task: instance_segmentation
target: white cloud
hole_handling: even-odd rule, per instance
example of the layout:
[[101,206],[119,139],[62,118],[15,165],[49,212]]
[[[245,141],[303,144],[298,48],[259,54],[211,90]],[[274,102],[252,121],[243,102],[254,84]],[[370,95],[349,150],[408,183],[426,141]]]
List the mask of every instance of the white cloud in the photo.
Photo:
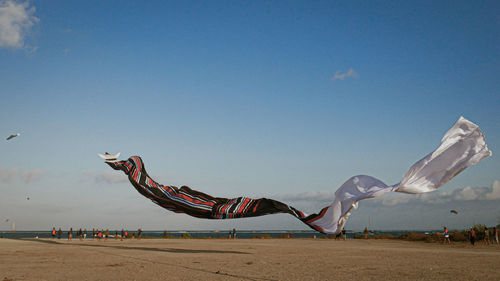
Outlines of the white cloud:
[[323,203],[324,202],[330,202],[334,201],[335,193],[331,191],[309,191],[311,192],[307,192],[295,194],[287,194],[274,196],[273,198],[277,200],[285,201],[289,202],[306,201]]
[[471,200],[475,200],[479,199],[482,192],[481,193],[479,189],[473,189],[472,187],[468,186],[460,190],[454,195],[454,199],[457,200],[466,201]]
[[32,170],[28,170],[24,171],[22,175],[22,179],[25,183],[29,183],[37,181],[47,173],[45,170],[39,169],[34,169]]
[[35,182],[42,178],[47,173],[45,170],[41,169],[26,170],[22,171],[20,169],[16,168],[0,168],[0,181],[2,182],[6,182],[17,181],[21,180],[26,183],[30,183]]
[[348,72],[342,73],[339,71],[337,71],[331,79],[331,80],[335,81],[336,80],[343,80],[346,78],[355,78],[359,77],[359,76],[355,70],[351,68],[347,71]]
[[[368,202],[373,202],[376,204],[381,204],[385,206],[394,206],[400,204],[415,203],[420,204],[424,203],[429,204],[441,204],[456,201],[465,201],[496,200],[500,200],[500,181],[494,181],[491,187],[478,187],[474,188],[469,186],[459,189],[452,190],[431,192],[418,195],[404,194],[403,193],[391,192],[380,197],[370,200],[364,200],[359,203],[364,204]],[[274,199],[286,202],[307,202],[313,204],[323,204],[333,202],[335,195],[335,191],[311,191],[302,193],[277,195],[271,197]]]
[[410,198],[411,195],[406,194],[402,194],[391,193],[384,195],[382,198],[382,204],[386,206],[393,206],[398,204],[405,203],[409,202]]
[[451,201],[451,196],[450,198],[448,191],[446,194],[438,192],[432,193],[425,193],[420,195],[416,195],[415,199],[413,200],[424,202],[430,204],[442,204]]
[[432,192],[419,195],[415,197],[415,200],[431,204],[439,204],[456,201],[473,201],[496,200],[500,200],[500,181],[495,180],[491,187],[473,187],[469,186],[462,188],[448,191],[444,192]]
[[105,183],[119,183],[128,182],[128,180],[127,176],[122,173],[110,172],[102,172],[88,171],[84,173],[84,177],[87,178],[93,179],[95,182],[100,183],[104,182]]
[[5,182],[9,182],[16,178],[18,178],[17,177],[19,173],[19,169],[17,168],[0,168],[0,181]]
[[35,7],[30,7],[29,1],[22,3],[12,0],[0,0],[0,47],[23,48],[27,48],[31,52],[35,51],[37,47],[25,46],[24,41],[24,37],[39,20],[37,17],[33,16],[35,12]]
[[495,180],[492,186],[492,191],[486,194],[485,196],[487,200],[496,200],[500,199],[500,181]]

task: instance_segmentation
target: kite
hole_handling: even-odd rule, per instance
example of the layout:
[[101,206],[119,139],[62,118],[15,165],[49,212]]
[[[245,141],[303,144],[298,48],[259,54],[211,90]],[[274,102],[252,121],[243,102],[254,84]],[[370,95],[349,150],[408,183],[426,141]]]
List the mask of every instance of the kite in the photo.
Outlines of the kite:
[[458,214],[459,213],[455,210],[450,210],[450,213]]
[[436,190],[468,167],[478,163],[490,156],[491,152],[488,148],[483,133],[478,126],[464,118],[460,118],[444,136],[438,148],[414,164],[403,176],[401,182],[390,186],[378,179],[367,175],[360,175],[349,178],[335,193],[335,198],[332,204],[323,208],[316,214],[307,214],[287,204],[271,199],[265,198],[253,199],[245,197],[227,198],[214,197],[186,186],[179,187],[163,185],[153,180],[147,173],[142,158],[134,155],[126,160],[118,160],[119,153],[113,155],[108,153],[104,155],[99,154],[111,168],[123,171],[138,192],[163,208],[178,213],[183,213],[195,217],[209,219],[227,219],[253,217],[278,213],[287,213],[294,216],[313,229],[324,234],[337,234],[342,230],[351,212],[356,209],[360,200],[377,197],[391,191],[415,194],[430,192]]
[[5,140],[9,140],[14,138],[20,135],[19,133],[15,133],[17,134],[13,134],[6,138],[8,139]]

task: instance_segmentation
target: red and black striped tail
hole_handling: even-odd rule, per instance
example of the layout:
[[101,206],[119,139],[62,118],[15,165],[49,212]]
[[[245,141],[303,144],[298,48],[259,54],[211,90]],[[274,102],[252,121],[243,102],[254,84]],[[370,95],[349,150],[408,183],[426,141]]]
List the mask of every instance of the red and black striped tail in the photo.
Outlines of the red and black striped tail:
[[147,173],[142,160],[139,156],[132,156],[126,161],[119,161],[107,164],[116,170],[121,170],[128,175],[129,180],[139,193],[153,201],[155,203],[164,208],[177,213],[184,213],[198,218],[215,219],[228,219],[260,216],[278,213],[287,213],[296,217],[313,229],[323,233],[321,228],[310,223],[323,216],[325,209],[319,214],[307,215],[300,211],[284,203],[271,199],[266,198],[254,199],[243,197],[234,198],[230,199],[226,198],[214,197],[199,191],[194,190],[186,186],[179,188],[172,186],[165,186],[154,181]]

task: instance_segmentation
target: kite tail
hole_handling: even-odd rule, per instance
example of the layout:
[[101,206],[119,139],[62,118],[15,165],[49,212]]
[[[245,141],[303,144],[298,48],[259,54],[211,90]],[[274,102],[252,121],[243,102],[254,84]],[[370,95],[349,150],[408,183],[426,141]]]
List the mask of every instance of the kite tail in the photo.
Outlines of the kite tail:
[[391,191],[410,193],[423,193],[432,191],[437,189],[468,167],[478,163],[492,154],[488,149],[482,132],[478,126],[462,117],[453,126],[446,134],[437,149],[413,165],[405,175],[400,183],[389,186],[380,180],[370,176],[362,175],[352,177],[343,184],[335,193],[335,198],[332,204],[324,208],[317,214],[308,215],[284,203],[268,198],[253,199],[245,197],[232,198],[232,199],[216,197],[194,190],[186,186],[179,187],[162,185],[151,179],[147,173],[142,160],[139,156],[132,156],[127,161],[107,162],[114,170],[121,170],[128,175],[129,180],[138,192],[162,207],[177,213],[183,213],[196,217],[210,219],[226,219],[252,217],[278,213],[287,213],[296,217],[313,229],[325,234],[337,234],[342,230],[351,212],[356,209],[360,200],[377,197]]
[[194,217],[210,219],[228,219],[260,216],[279,213],[287,213],[296,217],[310,227],[320,232],[325,233],[321,226],[313,223],[326,214],[323,211],[318,214],[308,215],[295,208],[281,202],[267,198],[254,199],[245,197],[231,198],[233,199],[214,197],[209,195],[192,189],[187,186],[183,186],[179,188],[174,186],[166,186],[158,183],[151,178],[146,171],[143,161],[140,156],[132,156],[127,161],[107,162],[107,164],[116,170],[121,170],[127,175],[129,180],[139,193],[148,198],[158,205],[174,212],[187,214]]

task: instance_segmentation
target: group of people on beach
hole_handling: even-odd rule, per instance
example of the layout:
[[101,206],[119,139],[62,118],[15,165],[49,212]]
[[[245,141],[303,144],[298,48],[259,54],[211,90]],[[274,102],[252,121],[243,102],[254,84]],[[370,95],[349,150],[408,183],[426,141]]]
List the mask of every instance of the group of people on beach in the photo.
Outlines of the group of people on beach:
[[[479,240],[481,238],[485,245],[488,245],[494,243],[499,244],[498,232],[498,228],[494,227],[490,230],[489,231],[488,227],[484,226],[481,231],[475,228],[476,227],[471,227],[468,232],[468,238],[469,242],[473,245],[475,245],[475,242]],[[447,227],[442,227],[444,228],[443,233],[443,244],[449,244],[450,242],[450,237]],[[480,238],[478,232],[480,231],[481,232],[481,236]],[[492,239],[489,238],[492,237]]]
[[[495,226],[491,231],[486,227],[485,226],[482,232],[482,236],[484,244],[488,245],[492,243],[494,243],[499,244],[498,231],[498,230]],[[476,231],[474,227],[471,227],[469,233],[469,240],[472,245],[474,245],[476,241],[477,237]],[[492,240],[490,239],[490,235],[491,233]]]
[[[92,239],[96,239],[100,240],[102,239],[106,240],[111,237],[113,237],[116,239],[120,238],[121,240],[129,238],[136,238],[140,239],[142,236],[142,229],[138,228],[137,235],[135,233],[129,234],[128,230],[121,229],[120,235],[116,230],[114,235],[110,234],[109,228],[105,230],[103,229],[101,230],[93,228],[92,231]],[[52,239],[60,239],[64,234],[60,227],[57,231],[54,226],[51,231],[51,235]],[[75,236],[79,238],[79,240],[83,240],[87,239],[87,229],[82,230],[81,228],[75,232]],[[67,232],[67,239],[70,241],[73,237],[73,228],[70,228]]]

